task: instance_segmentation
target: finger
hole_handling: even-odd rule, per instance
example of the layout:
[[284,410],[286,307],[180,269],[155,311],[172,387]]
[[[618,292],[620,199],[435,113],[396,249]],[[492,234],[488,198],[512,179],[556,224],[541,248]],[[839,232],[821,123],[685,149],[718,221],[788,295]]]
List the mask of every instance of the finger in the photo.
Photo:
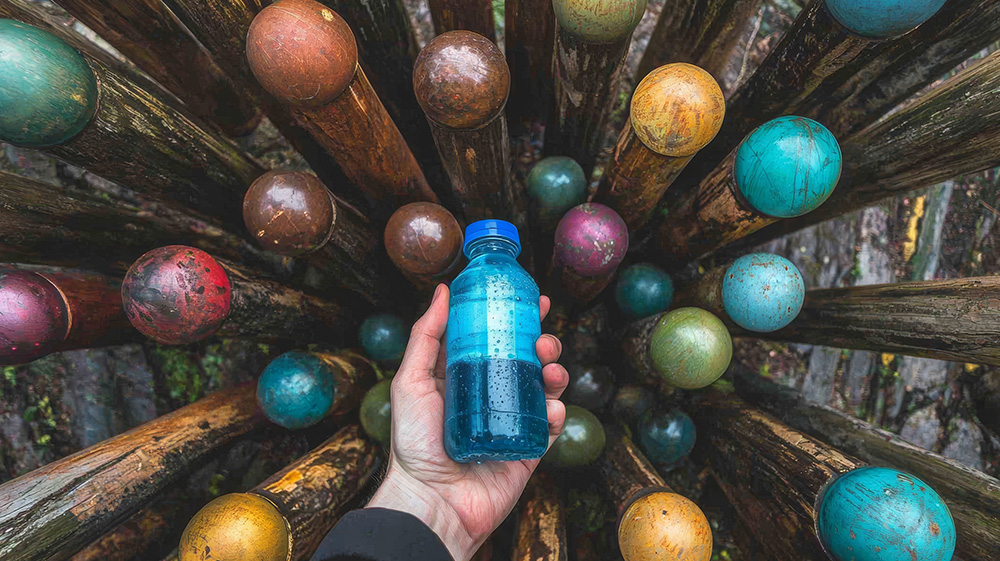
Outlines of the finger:
[[544,321],[549,312],[551,308],[551,303],[550,299],[546,296],[542,295],[539,300],[540,320]]
[[546,409],[549,425],[549,448],[556,439],[557,439],[562,432],[564,426],[566,415],[565,405],[560,401],[556,399],[550,399],[546,401]]
[[542,372],[545,391],[546,399],[559,399],[567,387],[569,382],[569,375],[567,370],[562,366],[558,364],[549,364],[543,368]]
[[419,320],[413,325],[407,347],[396,375],[396,381],[404,384],[416,380],[432,377],[441,351],[441,341],[447,325],[449,294],[447,286],[440,284],[436,289],[429,308]]
[[536,353],[540,362],[543,366],[557,361],[561,355],[562,349],[561,341],[553,335],[549,334],[543,334],[536,342]]

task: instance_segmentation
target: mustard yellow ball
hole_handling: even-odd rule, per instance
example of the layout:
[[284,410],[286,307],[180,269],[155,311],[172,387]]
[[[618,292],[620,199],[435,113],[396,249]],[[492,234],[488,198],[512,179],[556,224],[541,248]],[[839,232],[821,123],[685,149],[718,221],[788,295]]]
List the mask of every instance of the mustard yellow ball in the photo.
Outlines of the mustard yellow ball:
[[718,132],[725,116],[725,100],[721,89],[713,77],[703,69],[687,63],[671,63],[655,69],[640,82],[634,93],[630,109],[630,122],[635,133],[646,147],[664,156],[681,157],[693,155],[710,142]]
[[215,561],[287,561],[291,560],[292,542],[291,532],[286,520],[273,504],[261,496],[248,493],[235,493],[222,496],[210,502],[191,519],[183,532],[178,549],[178,561],[202,561],[209,558]]

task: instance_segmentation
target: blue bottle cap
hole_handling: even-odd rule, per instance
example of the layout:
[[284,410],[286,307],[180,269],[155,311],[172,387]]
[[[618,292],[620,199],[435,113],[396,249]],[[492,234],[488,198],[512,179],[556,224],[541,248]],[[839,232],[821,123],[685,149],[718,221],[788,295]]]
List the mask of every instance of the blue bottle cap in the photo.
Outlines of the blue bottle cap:
[[521,250],[521,245],[517,228],[511,223],[506,221],[495,219],[488,219],[474,222],[468,225],[465,232],[465,242],[463,247],[463,251],[468,259],[468,253],[470,246],[475,240],[488,236],[498,236],[506,239],[514,243],[517,248],[517,253],[520,254]]

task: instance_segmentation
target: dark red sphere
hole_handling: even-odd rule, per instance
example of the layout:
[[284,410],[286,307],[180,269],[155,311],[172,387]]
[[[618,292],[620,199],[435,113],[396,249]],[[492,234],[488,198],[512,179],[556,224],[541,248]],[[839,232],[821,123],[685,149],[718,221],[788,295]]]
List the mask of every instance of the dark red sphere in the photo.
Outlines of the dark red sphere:
[[54,351],[58,344],[66,339],[70,326],[70,316],[64,297],[52,283],[42,276],[33,272],[0,268],[0,364],[17,364],[31,361]]
[[257,178],[244,196],[243,213],[245,225],[251,234],[263,248],[282,255],[297,256],[313,251],[323,246],[330,237],[336,217],[336,210],[331,193],[316,176],[308,173],[285,171],[270,171]]
[[122,288],[123,307],[126,315],[135,328],[151,339],[163,344],[184,344],[200,340],[215,333],[228,316],[231,302],[231,284],[225,269],[210,255],[198,249],[186,246],[175,245],[155,249],[141,256],[130,268],[123,281]]

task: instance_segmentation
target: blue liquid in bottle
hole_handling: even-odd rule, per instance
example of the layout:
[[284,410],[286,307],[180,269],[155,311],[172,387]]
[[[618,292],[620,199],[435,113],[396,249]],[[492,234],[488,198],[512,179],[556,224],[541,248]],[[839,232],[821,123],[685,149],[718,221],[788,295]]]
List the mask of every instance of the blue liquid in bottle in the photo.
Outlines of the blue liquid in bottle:
[[539,313],[539,290],[533,279],[516,261],[521,249],[517,229],[510,223],[498,220],[484,220],[470,224],[466,230],[464,251],[470,262],[452,283],[448,325],[445,409],[445,449],[456,462],[499,461],[540,458],[548,445],[548,425],[541,368],[534,346],[541,333]]

